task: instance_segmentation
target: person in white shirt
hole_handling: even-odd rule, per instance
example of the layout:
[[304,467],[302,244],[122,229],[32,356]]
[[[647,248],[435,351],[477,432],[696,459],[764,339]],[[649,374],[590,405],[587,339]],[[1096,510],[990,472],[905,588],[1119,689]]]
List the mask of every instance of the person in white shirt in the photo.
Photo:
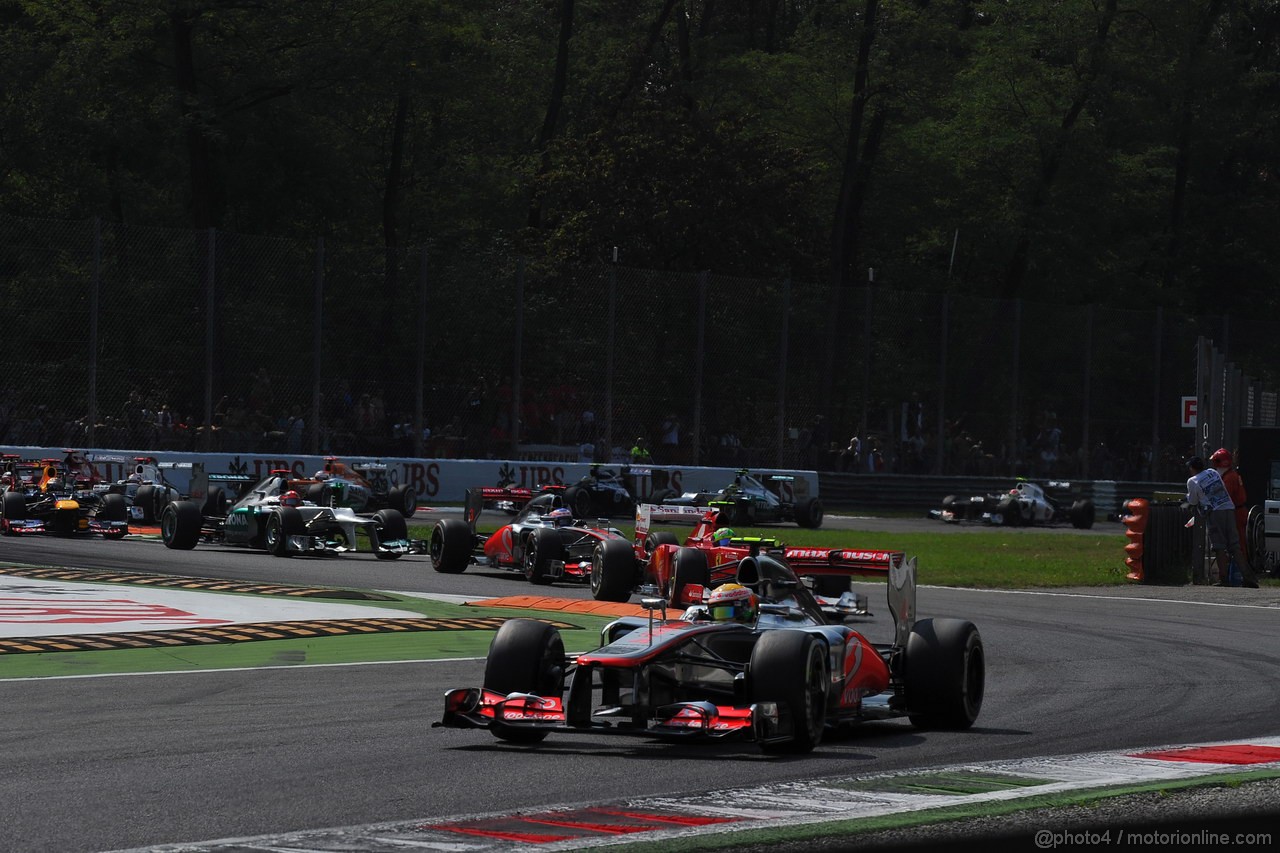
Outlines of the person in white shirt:
[[1230,584],[1229,570],[1231,555],[1235,557],[1243,578],[1243,587],[1258,588],[1258,583],[1242,550],[1235,522],[1235,506],[1219,473],[1213,468],[1206,468],[1203,459],[1197,455],[1185,460],[1191,475],[1187,481],[1187,503],[1197,510],[1205,520],[1209,535],[1209,544],[1214,553],[1219,572],[1219,581],[1215,585],[1226,586]]

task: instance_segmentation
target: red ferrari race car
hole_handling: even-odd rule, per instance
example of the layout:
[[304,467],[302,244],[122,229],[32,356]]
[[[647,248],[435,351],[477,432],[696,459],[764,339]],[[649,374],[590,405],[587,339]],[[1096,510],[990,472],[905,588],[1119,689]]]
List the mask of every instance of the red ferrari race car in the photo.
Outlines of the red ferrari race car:
[[[453,574],[462,572],[471,564],[522,572],[532,584],[549,584],[559,580],[585,582],[591,574],[594,560],[614,567],[610,571],[631,571],[635,558],[631,544],[618,529],[607,526],[607,521],[592,522],[574,520],[559,491],[535,495],[529,489],[484,488],[467,489],[464,506],[464,518],[443,518],[433,526],[428,548],[434,569],[438,572]],[[484,506],[508,500],[520,507],[511,522],[490,533],[477,532],[477,523]]]
[[[630,569],[621,561],[601,561],[590,577],[593,596],[599,600],[625,602],[634,593],[663,596],[672,608],[700,603],[701,590],[732,580],[737,563],[754,549],[777,548],[803,581],[811,585],[820,604],[844,615],[866,615],[866,602],[851,591],[850,582],[854,575],[885,576],[893,562],[904,557],[903,552],[871,549],[788,547],[773,539],[737,536],[730,530],[717,527],[720,517],[719,508],[641,504],[636,511],[636,559]],[[694,524],[694,529],[682,544],[671,530],[651,530],[653,522]]]
[[538,743],[552,732],[628,735],[671,741],[739,739],[756,742],[765,752],[807,753],[819,744],[826,731],[866,720],[906,717],[918,728],[967,729],[979,715],[985,687],[984,641],[972,621],[944,618],[915,620],[915,560],[894,562],[888,572],[888,602],[895,621],[892,642],[875,644],[850,626],[826,624],[820,608],[783,558],[762,552],[737,562],[735,580],[710,594],[707,605],[688,609],[679,620],[667,620],[663,599],[646,599],[649,617],[622,617],[603,628],[599,649],[567,655],[558,629],[533,619],[511,619],[499,629],[488,651],[482,686],[448,690],[442,720],[434,726],[489,729],[500,740],[524,744]]

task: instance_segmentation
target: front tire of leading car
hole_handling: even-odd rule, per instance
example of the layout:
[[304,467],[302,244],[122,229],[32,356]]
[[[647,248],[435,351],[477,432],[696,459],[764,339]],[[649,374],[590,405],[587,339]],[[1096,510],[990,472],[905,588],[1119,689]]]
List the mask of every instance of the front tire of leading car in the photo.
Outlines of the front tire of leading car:
[[468,523],[458,518],[446,518],[437,522],[432,529],[429,547],[432,566],[437,573],[456,574],[463,572],[470,563],[473,552],[473,537]]
[[[536,620],[516,618],[505,622],[498,630],[490,646],[486,661],[483,687],[499,694],[528,693],[548,698],[557,698],[563,695],[566,663],[563,642],[558,630],[550,624]],[[497,738],[513,743],[532,744],[542,741],[547,736],[547,731],[510,726],[495,722],[489,728]]]
[[161,515],[161,536],[166,548],[181,550],[190,550],[194,548],[199,538],[203,524],[203,516],[200,506],[191,501],[176,501],[169,504]]
[[562,551],[559,533],[556,528],[535,528],[526,539],[523,569],[526,580],[535,585],[549,585],[554,581],[550,573],[550,562],[559,557]]
[[302,535],[306,531],[305,523],[300,512],[294,507],[282,506],[271,515],[267,523],[265,537],[265,544],[268,551],[276,557],[289,557],[293,553],[289,550],[288,543],[290,536]]
[[396,560],[402,555],[400,551],[384,550],[381,546],[383,542],[392,541],[402,541],[407,539],[407,523],[405,517],[397,509],[383,509],[374,514],[374,539],[371,543],[375,557],[384,560]]
[[904,681],[906,705],[909,719],[917,728],[959,730],[970,728],[980,713],[985,687],[985,653],[981,636],[974,624],[965,620],[946,618],[921,619],[914,624],[906,646]]
[[590,578],[590,585],[593,597],[597,600],[622,603],[629,600],[635,579],[635,558],[634,551],[630,543],[622,539],[607,539],[601,541],[593,551]]
[[667,593],[668,606],[688,608],[689,604],[685,600],[685,589],[696,584],[706,590],[710,587],[710,572],[705,551],[691,547],[681,547],[672,555],[671,572]]
[[753,703],[776,702],[791,721],[793,739],[775,743],[760,743],[764,752],[808,753],[821,742],[825,726],[829,683],[827,648],[815,634],[793,630],[771,630],[762,633],[752,652],[747,671],[750,697]]

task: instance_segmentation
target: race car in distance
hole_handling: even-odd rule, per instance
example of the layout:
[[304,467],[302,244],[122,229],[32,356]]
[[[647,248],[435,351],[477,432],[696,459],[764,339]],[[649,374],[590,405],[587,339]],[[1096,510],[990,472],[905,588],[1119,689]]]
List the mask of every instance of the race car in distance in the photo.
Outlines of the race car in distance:
[[[594,560],[625,564],[629,570],[634,559],[632,546],[620,531],[604,524],[574,521],[559,492],[550,492],[533,496],[529,489],[473,488],[467,490],[464,503],[464,518],[442,518],[434,524],[429,542],[429,552],[435,571],[448,574],[461,573],[471,564],[522,572],[531,583],[542,585],[561,580],[584,582],[590,577]],[[477,532],[477,523],[484,506],[498,501],[513,501],[521,506],[513,520],[490,533]]]
[[1096,511],[1092,500],[1074,498],[1069,482],[1051,481],[1045,486],[1026,480],[1019,480],[1008,492],[967,497],[951,495],[944,497],[941,510],[931,510],[929,516],[954,524],[963,521],[976,521],[1005,526],[1068,523],[1078,529],[1091,529],[1096,519]]
[[[687,492],[662,499],[661,504],[676,506],[717,506],[720,510],[720,523],[724,525],[749,525],[793,522],[801,527],[815,529],[821,527],[824,513],[821,501],[807,494],[808,482],[790,475],[770,474],[762,480],[750,474],[747,469],[739,469],[735,474],[733,482],[717,492]],[[780,486],[790,483],[795,499],[785,499],[780,492]]]
[[[538,494],[557,493],[561,495],[565,505],[577,519],[605,517],[630,517],[636,506],[635,487],[641,478],[652,478],[655,490],[649,499],[656,502],[676,495],[675,491],[665,486],[666,472],[655,472],[653,468],[625,465],[617,469],[598,463],[592,463],[588,473],[574,484],[541,484],[531,489],[514,487],[511,492],[530,498]],[[515,500],[498,499],[485,504],[515,515],[523,504]]]
[[739,739],[756,742],[764,752],[806,753],[818,746],[826,732],[862,721],[904,717],[921,729],[968,729],[978,719],[985,689],[985,657],[982,637],[973,622],[959,619],[916,619],[916,561],[895,561],[888,571],[888,603],[895,622],[891,643],[875,644],[849,625],[829,625],[810,594],[783,559],[764,553],[738,561],[735,581],[758,596],[758,608],[733,611],[734,620],[713,620],[708,607],[689,608],[678,620],[668,620],[662,598],[645,599],[648,617],[622,617],[603,628],[599,649],[567,655],[558,629],[545,622],[523,618],[507,621],[497,632],[488,652],[481,686],[448,690],[440,727],[488,729],[497,739],[525,745],[540,742],[550,733],[629,735],[676,742]]
[[58,535],[98,534],[108,539],[122,539],[128,532],[128,509],[123,495],[96,493],[87,481],[79,482],[61,469],[59,459],[46,459],[35,462],[24,461],[12,456],[6,456],[3,461],[4,469],[0,476],[4,491],[0,498],[0,529],[7,535],[50,533]]
[[297,554],[333,554],[357,550],[357,531],[365,531],[374,555],[379,559],[395,559],[410,551],[405,517],[395,509],[381,509],[371,517],[356,515],[350,508],[318,505],[303,501],[292,487],[290,470],[274,471],[255,485],[231,505],[225,514],[206,514],[211,502],[177,501],[166,506],[161,518],[161,533],[164,544],[170,549],[191,550],[201,540],[270,551],[274,556],[287,557]]
[[[255,481],[247,475],[206,474],[202,462],[159,462],[155,457],[143,456],[130,457],[93,452],[87,453],[77,450],[65,450],[64,468],[82,482],[90,482],[93,491],[99,494],[121,494],[125,497],[129,520],[143,524],[158,523],[165,507],[174,500],[196,499],[208,504],[205,509],[206,514],[225,514],[227,506],[242,490]],[[116,465],[129,472],[123,479],[111,483],[99,475],[97,465]],[[185,472],[187,494],[175,483],[167,479],[170,472]]]
[[[858,575],[885,577],[892,564],[905,558],[902,551],[843,548],[789,547],[772,538],[740,537],[718,526],[722,509],[641,504],[636,511],[634,561],[629,568],[621,560],[592,565],[591,590],[597,600],[625,602],[635,593],[645,596],[662,596],[671,608],[700,604],[703,591],[732,580],[739,561],[766,549],[786,560],[830,617],[867,615],[866,600],[851,590],[851,579]],[[683,544],[672,531],[651,529],[654,522],[695,525]]]
[[347,507],[357,513],[372,513],[385,508],[395,509],[407,519],[413,517],[418,505],[417,493],[410,485],[392,485],[388,474],[389,466],[381,462],[354,462],[348,465],[331,456],[326,456],[322,470],[311,479],[293,481],[295,489],[303,490],[308,502],[326,506]]

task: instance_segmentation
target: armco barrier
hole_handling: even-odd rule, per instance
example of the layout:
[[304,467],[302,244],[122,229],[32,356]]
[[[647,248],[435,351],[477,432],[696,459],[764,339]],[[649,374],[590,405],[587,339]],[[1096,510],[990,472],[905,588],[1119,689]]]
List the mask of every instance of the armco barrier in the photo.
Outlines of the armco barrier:
[[[589,463],[546,461],[446,459],[346,456],[340,458],[346,464],[375,461],[387,464],[390,485],[409,484],[416,490],[421,504],[462,502],[467,488],[505,484],[526,488],[549,483],[572,484],[590,472]],[[124,451],[114,450],[84,450],[99,476],[110,481],[126,478],[135,457],[150,456],[161,462],[202,462],[207,472],[247,475],[256,480],[274,470],[288,469],[298,478],[310,477],[324,468],[324,456],[279,454],[186,453],[167,451]],[[715,491],[732,481],[736,468],[652,466],[652,471],[677,491]],[[782,473],[796,477],[797,487],[784,483],[784,493],[807,488],[809,496],[818,495],[819,477],[815,471],[759,469],[757,474]],[[62,448],[0,446],[0,453],[14,453],[25,459],[63,459],[67,452]],[[645,498],[655,489],[654,476],[636,477],[638,497]],[[178,490],[185,491],[188,484],[183,471],[165,475]]]
[[[852,509],[918,511],[922,514],[941,507],[943,498],[949,495],[981,495],[1006,492],[1015,482],[1015,477],[953,477],[917,475],[859,474],[820,472],[818,476],[823,504],[828,509]],[[1184,484],[1110,480],[1106,481],[1072,481],[1073,487],[1079,489],[1079,497],[1093,500],[1099,519],[1117,520],[1123,511],[1123,502],[1134,497],[1151,498],[1158,493],[1178,492],[1184,490]]]

